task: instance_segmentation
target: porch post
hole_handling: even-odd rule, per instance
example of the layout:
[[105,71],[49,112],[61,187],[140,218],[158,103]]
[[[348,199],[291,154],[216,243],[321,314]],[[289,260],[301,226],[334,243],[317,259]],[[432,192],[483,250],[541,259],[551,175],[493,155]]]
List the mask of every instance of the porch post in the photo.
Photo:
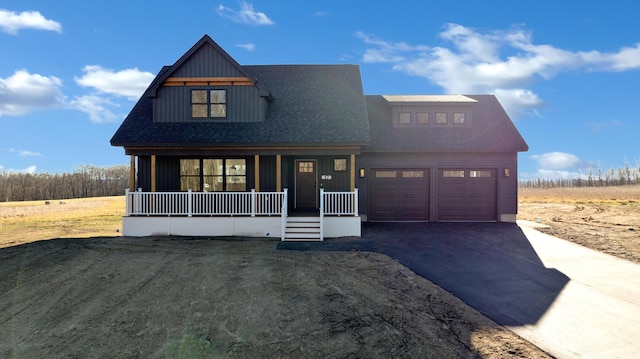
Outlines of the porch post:
[[156,155],[151,155],[151,192],[156,192]]
[[136,171],[135,166],[135,155],[130,155],[130,170],[129,177],[130,175],[129,182],[129,188],[133,191],[135,191],[135,175]]
[[282,190],[281,170],[281,155],[276,155],[276,192],[281,192]]
[[259,160],[260,155],[255,155],[254,158],[255,158],[254,161],[255,175],[254,184],[255,191],[258,192],[260,191],[260,172],[259,167],[260,169]]
[[356,169],[354,168],[356,167],[355,154],[352,154],[350,160],[350,192],[354,192],[355,188]]

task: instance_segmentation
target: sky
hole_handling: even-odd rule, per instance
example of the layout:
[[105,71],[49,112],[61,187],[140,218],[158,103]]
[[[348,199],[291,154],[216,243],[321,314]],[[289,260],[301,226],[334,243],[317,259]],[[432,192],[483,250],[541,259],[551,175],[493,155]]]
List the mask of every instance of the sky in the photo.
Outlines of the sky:
[[519,178],[576,178],[624,167],[640,168],[640,27],[638,21],[640,2],[622,1],[463,0],[452,2],[416,0],[387,2],[258,0],[252,1],[123,1],[21,0],[0,2],[0,172],[56,173],[71,172],[83,165],[108,166],[129,164],[122,148],[110,146],[109,140],[162,65],[171,65],[206,33],[242,65],[281,64],[359,64],[365,94],[495,94],[531,149],[519,155]]

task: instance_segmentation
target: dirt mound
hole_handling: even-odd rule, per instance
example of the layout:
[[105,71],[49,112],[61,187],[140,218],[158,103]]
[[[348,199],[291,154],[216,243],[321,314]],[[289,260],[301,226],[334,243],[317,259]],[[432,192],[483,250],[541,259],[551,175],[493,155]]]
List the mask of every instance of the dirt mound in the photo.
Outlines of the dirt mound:
[[84,357],[241,358],[262,357],[400,358],[549,357],[529,343],[484,317],[444,291],[384,255],[362,252],[296,252],[276,250],[277,242],[262,240],[236,240],[99,238],[43,241],[0,250],[0,357]]

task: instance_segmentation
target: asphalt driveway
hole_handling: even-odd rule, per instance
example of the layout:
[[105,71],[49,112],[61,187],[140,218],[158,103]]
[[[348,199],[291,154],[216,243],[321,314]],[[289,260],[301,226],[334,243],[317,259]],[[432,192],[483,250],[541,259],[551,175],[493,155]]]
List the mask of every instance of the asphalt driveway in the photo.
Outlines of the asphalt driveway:
[[592,358],[608,357],[625,358],[640,352],[640,342],[636,339],[640,329],[640,266],[544,234],[529,228],[507,223],[364,223],[360,239],[336,239],[313,243],[280,242],[277,248],[286,250],[357,250],[377,252],[390,256],[415,272],[450,292],[497,323],[507,326],[525,338],[552,354],[561,358]]

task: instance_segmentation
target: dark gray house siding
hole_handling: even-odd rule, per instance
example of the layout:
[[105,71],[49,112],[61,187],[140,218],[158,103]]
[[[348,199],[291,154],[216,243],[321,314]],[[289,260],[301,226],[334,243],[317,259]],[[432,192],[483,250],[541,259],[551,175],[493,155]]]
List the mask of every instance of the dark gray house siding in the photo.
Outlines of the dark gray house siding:
[[[172,86],[168,87],[160,87],[157,92],[158,97],[153,99],[153,106],[154,122],[160,123],[181,122],[214,122],[219,123],[236,122],[261,122],[265,120],[267,108],[267,102],[264,97],[260,97],[260,90],[253,86]],[[193,118],[191,112],[191,90],[199,90],[201,89],[208,90],[212,89],[221,90],[226,90],[227,106],[227,117],[223,118]]]

